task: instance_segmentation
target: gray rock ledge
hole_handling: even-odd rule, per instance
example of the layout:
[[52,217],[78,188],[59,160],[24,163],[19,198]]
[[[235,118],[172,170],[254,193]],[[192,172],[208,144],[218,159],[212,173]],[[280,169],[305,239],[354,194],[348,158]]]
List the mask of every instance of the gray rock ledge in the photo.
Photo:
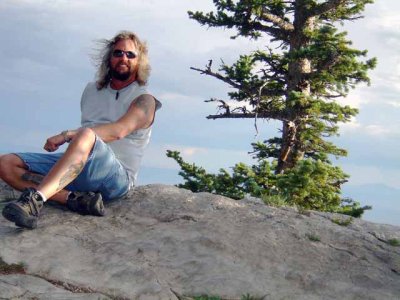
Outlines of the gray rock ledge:
[[103,217],[82,216],[52,205],[45,205],[37,230],[26,230],[18,228],[0,216],[1,257],[7,264],[24,263],[26,274],[0,274],[0,299],[178,299],[182,296],[217,295],[224,299],[239,299],[245,294],[272,299],[400,299],[400,247],[390,245],[391,240],[400,240],[400,227],[373,223],[355,219],[346,226],[337,225],[350,217],[340,215],[316,212],[301,213],[291,208],[272,208],[256,201],[238,201],[206,193],[196,193],[166,185],[139,186],[127,199],[115,201],[107,205],[107,215]]

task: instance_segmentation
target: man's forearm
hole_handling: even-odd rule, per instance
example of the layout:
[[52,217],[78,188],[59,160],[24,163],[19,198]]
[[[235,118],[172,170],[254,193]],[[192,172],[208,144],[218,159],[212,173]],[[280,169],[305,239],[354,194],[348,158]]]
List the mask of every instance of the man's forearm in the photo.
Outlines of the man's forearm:
[[98,136],[106,143],[108,143],[124,138],[130,131],[117,122],[114,123],[102,124],[100,124],[90,128],[96,133],[97,137]]
[[[121,133],[125,130],[117,129],[118,125],[114,123],[111,123],[107,124],[102,124],[94,126],[89,128],[93,130],[97,136],[98,136],[106,143],[108,143],[122,138],[127,134],[123,133]],[[62,131],[59,135],[63,137],[65,142],[69,142],[73,140],[76,135],[82,127],[77,129],[71,130],[66,130]]]
[[69,143],[74,138],[78,131],[78,129],[76,130],[65,130],[60,133],[63,137],[65,142]]

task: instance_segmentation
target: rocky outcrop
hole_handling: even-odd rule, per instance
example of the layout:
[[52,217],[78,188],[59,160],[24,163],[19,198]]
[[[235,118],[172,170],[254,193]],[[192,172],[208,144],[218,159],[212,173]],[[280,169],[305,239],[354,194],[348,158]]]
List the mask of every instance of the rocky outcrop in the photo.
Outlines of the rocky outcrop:
[[219,296],[223,299],[239,299],[246,294],[266,299],[400,299],[400,247],[395,246],[400,240],[400,227],[372,223],[339,215],[316,212],[299,212],[291,208],[276,208],[266,206],[255,199],[237,201],[206,193],[195,194],[189,191],[166,185],[139,186],[128,198],[108,203],[106,217],[81,216],[62,208],[49,205],[45,207],[37,229],[33,230],[18,229],[4,218],[0,220],[1,257],[4,261],[0,271],[0,298],[15,299],[183,299],[204,294]]

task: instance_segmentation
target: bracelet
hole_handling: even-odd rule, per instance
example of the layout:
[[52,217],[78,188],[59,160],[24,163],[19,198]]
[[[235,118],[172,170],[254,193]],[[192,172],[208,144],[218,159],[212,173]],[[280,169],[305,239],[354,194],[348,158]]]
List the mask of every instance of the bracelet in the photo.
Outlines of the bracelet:
[[68,130],[64,130],[66,131],[62,131],[61,134],[64,138],[64,141],[68,143],[71,141],[71,138],[68,138]]

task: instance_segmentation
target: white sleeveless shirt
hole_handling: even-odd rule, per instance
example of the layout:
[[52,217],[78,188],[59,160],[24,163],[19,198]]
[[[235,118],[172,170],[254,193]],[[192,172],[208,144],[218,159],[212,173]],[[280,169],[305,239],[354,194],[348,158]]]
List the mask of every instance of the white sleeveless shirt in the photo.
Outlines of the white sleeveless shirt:
[[[145,86],[140,86],[136,81],[126,87],[118,91],[112,89],[109,85],[105,88],[98,90],[95,82],[90,82],[86,87],[82,95],[81,102],[81,121],[82,127],[93,127],[100,124],[106,124],[117,121],[120,118],[127,112],[132,102],[141,95],[146,94],[150,94],[147,90]],[[149,142],[151,134],[151,126],[148,128],[140,129],[128,134],[125,138],[108,143],[117,158],[127,171],[130,179],[131,185],[135,183],[143,154],[146,147]],[[161,107],[161,103],[156,99],[156,110]]]

